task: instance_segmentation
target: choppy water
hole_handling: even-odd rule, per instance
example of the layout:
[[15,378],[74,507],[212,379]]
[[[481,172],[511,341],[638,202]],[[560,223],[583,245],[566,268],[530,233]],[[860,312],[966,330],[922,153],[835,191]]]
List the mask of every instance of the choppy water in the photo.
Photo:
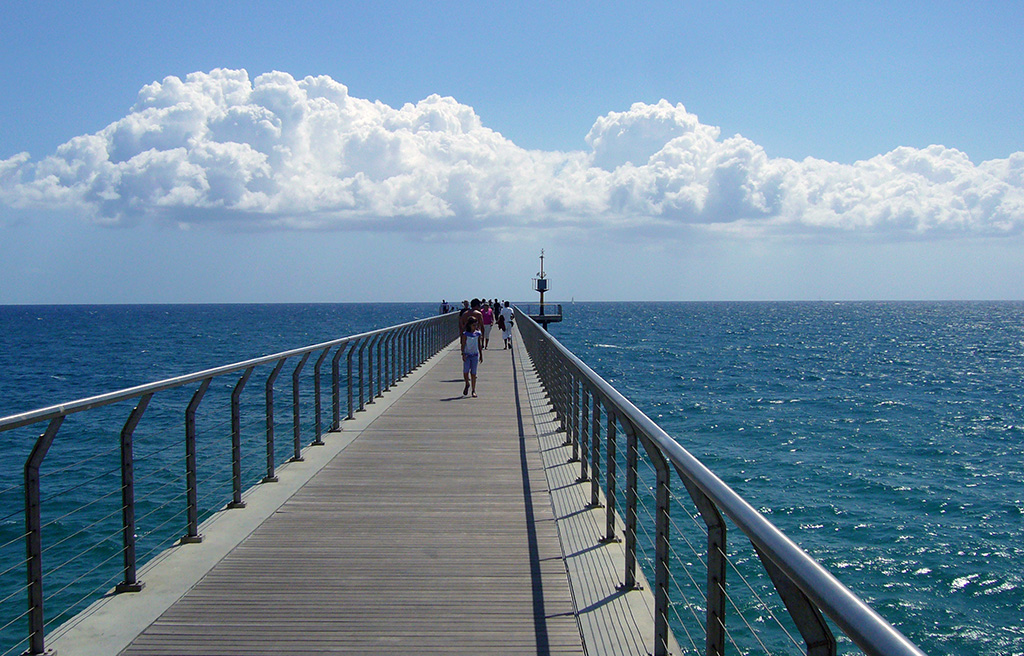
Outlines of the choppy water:
[[[1024,584],[1021,572],[1024,527],[1024,303],[580,303],[565,306],[565,321],[552,331],[564,343],[928,653],[1024,653]],[[297,305],[0,307],[0,416],[430,315],[434,304],[414,305]],[[28,439],[0,436],[9,467],[1,488],[19,488]],[[22,501],[13,492],[2,496],[4,525],[17,540]],[[16,595],[0,604],[0,627],[23,611],[24,598]],[[18,620],[1,635],[21,634]],[[18,568],[3,578],[24,579]],[[3,555],[22,549],[16,541]]]

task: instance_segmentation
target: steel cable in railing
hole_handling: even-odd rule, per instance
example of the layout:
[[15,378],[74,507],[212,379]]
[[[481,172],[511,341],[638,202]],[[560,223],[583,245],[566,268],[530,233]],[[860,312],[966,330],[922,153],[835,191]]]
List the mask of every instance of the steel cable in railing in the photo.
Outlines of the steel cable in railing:
[[[140,476],[138,474],[135,479],[136,488],[141,490],[144,484],[159,477],[163,482],[160,486],[155,489],[145,489],[145,496],[154,495],[171,483],[178,484],[184,482],[184,467],[178,468],[173,467],[172,464],[157,467]],[[183,465],[186,459],[183,456],[177,464]],[[172,481],[168,481],[163,476],[170,475]]]
[[[164,508],[173,503],[180,503],[180,499],[169,499],[163,503],[155,506],[142,514],[137,514],[136,519],[136,523],[141,525],[142,521],[150,517]],[[143,498],[140,502],[147,502],[151,504],[155,503],[150,498],[161,490],[169,487],[172,483],[176,485],[180,485],[182,481],[169,481],[156,490],[152,491],[148,498]],[[149,533],[154,532],[150,529]],[[140,528],[140,534],[142,533]]]
[[[4,632],[19,622],[24,620],[29,614],[30,610],[26,609],[15,617],[2,626],[0,626],[0,633]],[[15,653],[23,646],[27,639],[26,637],[4,652],[4,655]],[[28,586],[26,584],[25,589],[27,590]]]
[[[759,606],[764,609],[779,628],[796,648],[801,650],[801,645],[778,618],[769,604],[765,602],[727,554],[721,553],[725,560],[736,573],[754,598]],[[676,522],[676,515],[672,514],[670,522],[675,529],[675,535],[681,538],[706,571],[707,565],[702,552],[693,545],[686,536],[685,532]],[[690,518],[696,529],[706,537],[707,533],[706,528],[689,510],[679,499],[674,497],[675,506],[681,510]],[[697,582],[690,573],[690,569],[677,555],[677,559],[693,586],[698,589],[705,604],[707,600],[703,589]],[[744,615],[741,607],[733,601],[727,590],[722,590],[729,602],[733,604],[734,610],[753,632],[751,625]],[[763,644],[759,637],[755,634],[754,639]],[[680,593],[686,595],[680,588]]]
[[[121,514],[121,508],[118,508],[113,511],[95,520],[91,523],[79,527],[72,532],[56,541],[46,545],[40,554],[44,555],[58,549],[61,544],[71,541],[71,538],[77,538],[89,535],[90,530],[106,522],[110,522]],[[55,571],[57,568],[51,568],[50,571]]]
[[12,519],[17,516],[24,515],[23,511],[17,511],[9,514],[0,518],[0,525]]
[[216,484],[217,482],[230,484],[230,476],[222,477],[231,471],[231,462],[226,462],[216,461],[209,459],[204,461],[199,469],[203,472],[203,476],[197,479],[197,486],[201,489],[210,484]]
[[732,570],[740,579],[762,607],[769,613],[775,623],[780,627],[792,644],[798,648],[802,648],[801,643],[792,634],[782,621],[777,617],[769,603],[763,599],[750,583],[747,578],[737,566],[732,558],[726,557],[726,562],[731,566]]
[[[81,551],[74,554],[53,566],[47,568],[47,573],[52,575],[75,563],[93,551],[108,544],[114,537],[119,535],[119,531],[115,531],[109,535],[103,536],[92,536],[95,540],[92,545]],[[105,518],[107,520],[119,513],[120,509],[116,513],[112,513]]]
[[[19,542],[23,543],[28,534],[25,532],[13,537],[7,542],[0,544],[0,551]],[[5,572],[10,570],[4,570]]]
[[[777,652],[777,648],[769,648],[760,637],[760,633],[751,624],[737,602],[733,598],[728,589],[721,591],[733,609],[735,615],[739,617],[746,627],[753,638],[761,647],[765,654],[772,654]],[[730,628],[723,623],[721,625],[728,639],[738,651],[743,651],[739,645],[737,638],[734,637]],[[798,643],[795,643],[796,649],[796,653],[801,653],[804,647]],[[792,641],[792,637],[780,622],[779,625],[783,630],[788,638]]]
[[14,484],[4,488],[0,488],[0,496],[14,492],[18,492],[22,491],[22,484]]
[[[701,651],[692,635],[687,623],[678,612],[678,607],[681,606],[689,610],[698,627],[701,625],[701,620],[697,613],[695,605],[691,603],[682,588],[676,583],[675,585],[681,599],[681,601],[670,604],[670,611],[675,615],[676,621],[676,626],[682,628],[684,632],[695,651]],[[675,584],[675,579],[673,576],[671,579]]]
[[[156,544],[147,551],[140,553],[140,560],[144,562],[151,556],[164,550],[180,538],[180,530],[175,533],[162,539],[156,539]],[[171,515],[161,523],[140,534],[140,538],[156,534],[164,527],[173,522],[181,522],[177,529],[186,528],[187,522],[182,520],[180,516]],[[161,509],[170,503],[169,502],[160,508]],[[144,519],[144,516],[139,519]]]
[[76,538],[88,534],[91,529],[107,521],[122,511],[119,507],[116,510],[107,515],[96,520],[91,523],[79,528],[74,532],[50,544],[42,550],[45,554]]
[[[48,627],[62,623],[65,619],[70,618],[86,605],[99,593],[104,593],[113,589],[121,574],[120,569],[116,574],[112,575],[85,592],[76,601],[67,603],[62,611],[45,621],[44,626]],[[89,573],[95,571],[115,558],[121,555],[120,551],[104,561],[92,569]],[[66,590],[70,589],[71,584],[52,594],[55,596]]]
[[46,502],[64,498],[69,494],[80,490],[115,474],[120,474],[115,470],[107,470],[66,488],[63,488],[41,499],[41,502],[46,503]]
[[[121,489],[115,489],[105,495],[95,498],[91,501],[83,505],[70,510],[62,516],[53,519],[41,525],[44,529],[55,525],[74,516],[82,511],[98,504],[103,501],[121,493]],[[114,512],[104,516],[104,520],[115,515],[122,509],[119,506]],[[42,549],[41,553],[45,554],[48,550],[53,548],[52,544]]]
[[[14,597],[24,593],[27,589],[27,583],[1,599],[0,600],[0,607],[6,602],[14,598]],[[19,563],[20,566],[24,567],[25,563]],[[1,632],[3,628],[7,627],[0,627]]]
[[[50,593],[52,596],[57,597],[67,590],[73,587],[93,573],[116,558],[122,557],[124,553],[124,549],[115,551],[103,560],[97,563],[91,568],[85,571],[75,578],[68,581],[65,585]],[[66,562],[62,566],[62,567],[77,559],[100,546],[105,542],[114,540],[117,537],[109,537]],[[61,568],[54,568],[47,571],[51,575]],[[119,573],[107,579],[108,582],[119,577]]]

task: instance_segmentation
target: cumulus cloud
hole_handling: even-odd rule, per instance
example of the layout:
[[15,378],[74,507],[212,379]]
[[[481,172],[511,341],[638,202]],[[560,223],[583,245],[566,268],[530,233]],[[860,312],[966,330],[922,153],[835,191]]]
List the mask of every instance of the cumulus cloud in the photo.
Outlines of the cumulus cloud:
[[146,85],[128,114],[95,134],[77,136],[37,162],[24,152],[0,161],[0,202],[15,208],[72,209],[100,223],[118,225],[146,219],[191,224],[228,220],[255,228],[407,230],[430,234],[485,230],[500,232],[527,225],[553,229],[652,229],[663,235],[707,232],[892,236],[993,235],[1016,234],[1024,230],[1024,153],[975,165],[960,151],[943,147],[903,148],[849,165],[808,158],[802,162],[768,157],[761,147],[740,135],[722,138],[718,127],[703,124],[680,104],[642,104],[598,118],[586,138],[589,150],[564,153],[523,149],[484,125],[471,107],[437,95],[399,108],[351,96],[345,86],[327,77],[296,78],[277,71],[251,79],[245,70],[214,70]]

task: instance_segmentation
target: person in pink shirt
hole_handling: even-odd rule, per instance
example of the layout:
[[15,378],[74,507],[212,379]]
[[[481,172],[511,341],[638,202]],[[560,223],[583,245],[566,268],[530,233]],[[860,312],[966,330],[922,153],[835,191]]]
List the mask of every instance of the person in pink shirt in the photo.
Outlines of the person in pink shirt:
[[489,337],[495,317],[493,309],[491,307],[490,303],[485,303],[481,311],[483,328],[483,348],[488,349]]

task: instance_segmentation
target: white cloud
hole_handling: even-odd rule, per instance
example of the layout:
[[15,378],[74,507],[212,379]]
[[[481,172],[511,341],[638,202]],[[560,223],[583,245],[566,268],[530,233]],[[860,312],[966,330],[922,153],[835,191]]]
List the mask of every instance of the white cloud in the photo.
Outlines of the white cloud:
[[760,146],[738,135],[722,139],[719,128],[703,124],[681,105],[636,103],[628,110],[599,117],[585,139],[591,150],[566,153],[524,150],[483,124],[472,108],[438,95],[398,108],[350,96],[346,87],[328,77],[297,79],[277,71],[250,79],[245,71],[214,70],[146,85],[128,115],[94,134],[75,137],[38,162],[23,152],[0,162],[0,202],[15,208],[72,209],[104,224],[122,224],[149,218],[189,225],[224,219],[255,227],[407,230],[430,234],[480,230],[503,231],[522,226],[650,229],[667,236],[701,230],[737,233],[802,233],[890,238],[1017,234],[1024,230],[1024,153],[975,165],[963,153],[946,147],[902,148],[848,166],[809,158],[801,162],[769,158]]

